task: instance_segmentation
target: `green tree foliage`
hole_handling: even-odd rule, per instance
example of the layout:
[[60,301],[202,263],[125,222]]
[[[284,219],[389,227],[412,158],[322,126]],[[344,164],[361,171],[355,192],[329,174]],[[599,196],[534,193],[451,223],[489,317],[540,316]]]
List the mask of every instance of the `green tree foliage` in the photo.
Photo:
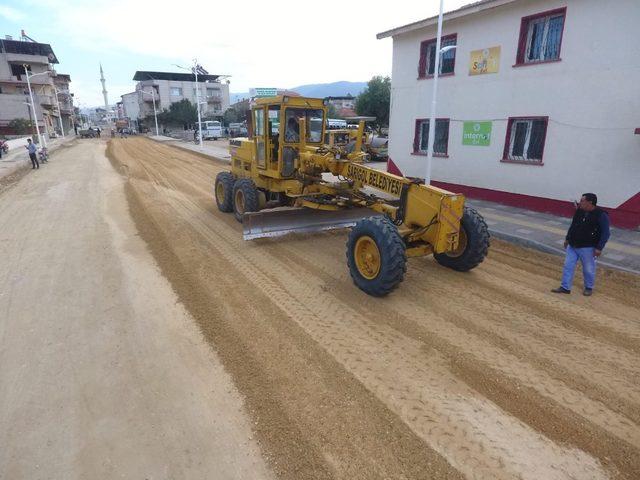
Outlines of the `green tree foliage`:
[[223,115],[223,119],[224,125],[228,125],[231,123],[235,123],[240,122],[244,120],[242,114],[233,108],[230,108],[225,111]]
[[333,104],[329,103],[327,106],[327,118],[341,118],[338,113],[338,112],[336,108]]
[[8,125],[9,128],[14,130],[18,135],[29,133],[31,133],[34,126],[32,121],[25,119],[21,118],[17,118],[10,121]]
[[389,77],[375,76],[368,82],[366,89],[356,98],[356,111],[359,115],[376,117],[376,124],[380,127],[386,127],[389,125],[391,80]]
[[[166,125],[173,124],[183,125],[188,124],[193,124],[197,122],[197,111],[196,106],[186,99],[171,104],[168,110],[165,109],[157,114],[158,123]],[[153,124],[154,120],[153,113],[145,118],[145,123],[149,123]]]

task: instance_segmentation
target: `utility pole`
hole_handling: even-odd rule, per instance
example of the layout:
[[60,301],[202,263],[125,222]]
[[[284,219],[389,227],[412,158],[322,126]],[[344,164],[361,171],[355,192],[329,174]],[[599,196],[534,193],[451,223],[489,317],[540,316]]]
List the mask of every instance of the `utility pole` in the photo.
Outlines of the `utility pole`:
[[194,64],[193,71],[195,74],[196,92],[197,114],[198,119],[199,139],[199,145],[202,150],[203,144],[203,140],[201,124],[201,115],[200,106],[199,93],[198,74],[199,66],[196,59],[194,59]]
[[443,0],[440,0],[440,7],[438,20],[437,31],[435,54],[432,97],[431,110],[429,125],[429,129],[425,180],[425,184],[429,185],[431,180],[431,170],[435,138],[437,91],[440,64],[441,46],[443,7]]
[[41,147],[46,146],[46,142],[44,139],[45,137],[41,136],[40,131],[38,124],[38,119],[30,80],[33,76],[48,74],[48,72],[43,72],[35,74],[30,75],[28,70],[29,66],[24,63],[23,67],[25,71],[25,75],[27,80],[27,84],[30,98],[30,104],[33,112],[38,139],[38,142]]
[[65,136],[64,131],[62,119],[62,115],[59,101],[58,96],[60,92],[59,92],[55,86],[54,87],[54,91],[56,99],[56,103],[58,111],[58,115],[59,125],[61,130],[61,134],[63,138]]

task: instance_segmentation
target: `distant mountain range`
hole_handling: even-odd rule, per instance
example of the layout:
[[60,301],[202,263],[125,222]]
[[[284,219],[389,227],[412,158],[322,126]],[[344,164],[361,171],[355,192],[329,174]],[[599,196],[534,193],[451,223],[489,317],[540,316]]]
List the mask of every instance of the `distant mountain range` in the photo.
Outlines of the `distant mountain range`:
[[[344,96],[348,95],[357,96],[366,88],[368,82],[357,82],[340,81],[331,83],[302,85],[288,89],[307,97],[322,98],[329,96]],[[231,104],[235,103],[250,96],[247,91],[242,93],[230,93],[230,100]]]

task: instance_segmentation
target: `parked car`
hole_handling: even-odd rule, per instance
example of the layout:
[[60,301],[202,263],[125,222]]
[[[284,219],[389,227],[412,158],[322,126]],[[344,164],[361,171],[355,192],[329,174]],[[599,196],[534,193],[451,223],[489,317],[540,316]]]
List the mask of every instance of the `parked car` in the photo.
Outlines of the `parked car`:
[[386,161],[388,158],[388,143],[389,139],[386,137],[373,137],[371,141],[367,145],[367,150],[370,156],[372,161]]
[[84,130],[79,130],[78,133],[81,138],[93,138],[97,137],[97,133],[95,130],[91,129],[82,129]]

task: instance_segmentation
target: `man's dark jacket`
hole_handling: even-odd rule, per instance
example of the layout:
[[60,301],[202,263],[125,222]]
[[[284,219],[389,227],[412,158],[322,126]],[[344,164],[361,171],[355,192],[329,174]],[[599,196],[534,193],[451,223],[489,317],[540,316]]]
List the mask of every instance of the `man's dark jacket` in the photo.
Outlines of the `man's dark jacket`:
[[599,208],[597,208],[590,212],[581,209],[577,209],[567,234],[566,239],[571,247],[578,248],[592,247],[598,250],[602,250],[610,237],[609,220],[607,212]]

